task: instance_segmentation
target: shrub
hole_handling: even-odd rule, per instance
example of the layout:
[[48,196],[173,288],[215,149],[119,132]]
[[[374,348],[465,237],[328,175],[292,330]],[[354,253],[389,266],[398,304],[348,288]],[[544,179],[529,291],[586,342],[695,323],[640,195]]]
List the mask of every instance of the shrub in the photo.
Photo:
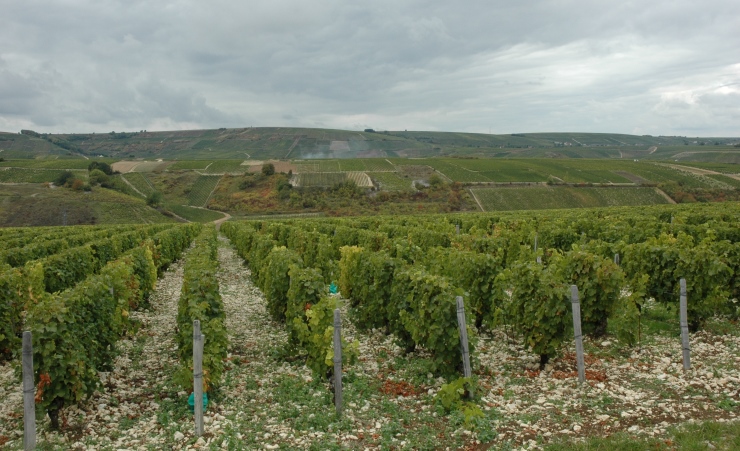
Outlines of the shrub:
[[271,163],[267,163],[262,166],[262,170],[261,171],[263,175],[268,176],[275,174],[275,168],[273,164]]

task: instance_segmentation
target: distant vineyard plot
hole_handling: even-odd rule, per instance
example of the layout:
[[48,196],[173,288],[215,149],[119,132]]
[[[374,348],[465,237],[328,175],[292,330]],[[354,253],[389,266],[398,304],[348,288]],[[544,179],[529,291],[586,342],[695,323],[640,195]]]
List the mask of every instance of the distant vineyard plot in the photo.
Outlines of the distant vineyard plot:
[[315,173],[309,173],[297,174],[291,179],[291,183],[297,187],[326,187],[341,183],[348,181],[353,181],[358,187],[373,187],[372,181],[366,173],[362,172],[317,172]]
[[651,205],[656,204],[665,204],[669,201],[652,187],[585,187],[581,188],[567,187],[532,186],[529,187],[472,188],[471,191],[485,211],[527,210],[594,207]]
[[408,179],[400,177],[396,172],[369,172],[367,173],[379,188],[386,191],[412,191],[412,181]]
[[188,205],[193,206],[202,207],[206,205],[211,193],[215,188],[222,176],[203,175],[198,177],[190,189],[188,196]]
[[146,196],[155,191],[153,185],[151,184],[143,173],[133,172],[120,175],[142,194]]
[[163,170],[173,162],[166,162],[161,160],[159,161],[120,161],[111,165],[113,170],[123,173],[134,172],[151,172],[161,170]]
[[[64,171],[51,169],[31,169],[10,167],[0,168],[0,183],[39,183],[52,182],[58,178]],[[75,177],[86,180],[88,173],[86,170],[73,170]]]

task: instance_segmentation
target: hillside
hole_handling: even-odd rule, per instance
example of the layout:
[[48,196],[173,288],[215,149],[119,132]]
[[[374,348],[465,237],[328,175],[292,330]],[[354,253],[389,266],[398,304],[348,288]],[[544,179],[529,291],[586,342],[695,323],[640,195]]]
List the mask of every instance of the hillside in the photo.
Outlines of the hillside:
[[[359,132],[336,130],[277,128],[247,128],[191,131],[41,135],[27,130],[20,134],[0,133],[0,184],[5,184],[1,225],[60,224],[66,210],[69,223],[127,222],[171,220],[143,203],[148,197],[159,196],[159,207],[173,218],[202,222],[215,221],[229,215],[237,217],[283,214],[317,215],[400,214],[597,207],[734,200],[740,200],[740,139],[696,139],[608,134],[546,133],[499,135],[435,132]],[[43,188],[66,171],[88,184],[88,167],[93,160],[108,164],[121,173],[113,176],[107,186],[118,191],[105,190],[92,184],[92,194]],[[133,215],[117,214],[119,203],[132,206]],[[276,174],[264,176],[261,172],[264,164],[273,164]]]
[[698,138],[587,133],[518,133],[502,135],[447,132],[405,131],[364,132],[340,130],[274,127],[276,128],[256,128],[201,130],[88,134],[40,134],[26,130],[22,134],[0,133],[0,156],[6,158],[74,158],[107,157],[116,159],[139,158],[178,160],[195,159],[298,159],[343,158],[462,156],[476,155],[490,157],[525,158],[556,158],[669,159],[732,163],[740,163],[740,149],[731,146],[740,143],[740,138]]
[[113,190],[97,187],[90,192],[76,191],[65,188],[52,189],[40,184],[0,184],[0,227],[39,226],[47,226],[93,224],[122,224],[145,223],[174,222],[175,220],[146,205],[145,201]]

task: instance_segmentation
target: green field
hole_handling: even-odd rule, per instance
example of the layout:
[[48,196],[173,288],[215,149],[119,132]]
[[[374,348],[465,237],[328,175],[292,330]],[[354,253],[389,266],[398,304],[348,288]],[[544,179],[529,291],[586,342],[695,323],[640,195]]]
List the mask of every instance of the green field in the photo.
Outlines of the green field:
[[329,172],[341,172],[340,163],[338,160],[305,160],[301,161],[295,161],[296,171],[298,173]]
[[636,206],[668,203],[668,201],[653,188],[645,187],[586,187],[580,188],[568,187],[531,186],[527,187],[472,188],[471,191],[479,201],[485,211],[527,210],[618,206]]
[[[495,134],[418,131],[397,131],[367,132],[342,130],[279,127],[229,129],[84,134],[24,135],[13,133],[0,133],[0,154],[7,159],[66,158],[97,157],[101,155],[117,159],[160,158],[167,160],[270,159],[340,159],[403,157],[461,156],[472,155],[487,157],[584,159],[588,158],[632,160],[638,159],[740,163],[740,149],[732,147],[740,141],[736,138],[695,138],[597,133],[530,133]],[[381,170],[370,168],[352,168],[352,170]]]
[[190,188],[190,191],[188,197],[188,206],[204,207],[209,199],[211,193],[215,188],[222,176],[203,175],[198,177]]
[[26,159],[24,160],[8,160],[0,162],[0,167],[32,168],[39,169],[64,169],[75,170],[73,169],[87,170],[87,169],[91,162],[96,161],[111,164],[116,161],[112,159],[98,159],[94,160],[76,159],[36,159],[30,160]]
[[197,208],[181,205],[172,204],[165,206],[168,210],[189,221],[194,222],[206,223],[215,221],[224,217],[224,214],[216,211],[203,209],[204,208]]
[[297,174],[295,180],[295,186],[300,187],[328,187],[350,180],[350,173],[344,172],[318,172],[312,173]]
[[402,178],[397,175],[397,173],[391,172],[368,172],[367,174],[380,189],[387,191],[412,191],[411,180]]
[[207,166],[207,168],[203,171],[207,174],[239,173],[247,172],[249,166],[243,165],[242,164],[244,160],[217,160]]
[[37,184],[23,184],[19,185],[0,185],[0,227],[25,226],[50,226],[82,224],[123,224],[169,222],[174,221],[156,210],[147,206],[143,198],[130,196],[108,189],[96,187],[90,192],[74,191],[64,188],[49,189]]
[[[60,169],[41,169],[21,168],[12,167],[8,168],[0,168],[0,183],[38,183],[53,182],[65,171]],[[73,170],[75,176],[83,180],[87,180],[88,170]]]
[[148,180],[144,173],[135,172],[120,175],[126,180],[145,196],[146,196],[155,191],[154,187]]
[[214,160],[186,160],[182,161],[178,161],[169,166],[168,169],[169,171],[190,170],[205,170],[208,166],[214,162]]
[[732,186],[735,189],[740,189],[740,180],[723,175],[717,174],[710,174],[705,176],[715,180],[716,180],[726,185]]

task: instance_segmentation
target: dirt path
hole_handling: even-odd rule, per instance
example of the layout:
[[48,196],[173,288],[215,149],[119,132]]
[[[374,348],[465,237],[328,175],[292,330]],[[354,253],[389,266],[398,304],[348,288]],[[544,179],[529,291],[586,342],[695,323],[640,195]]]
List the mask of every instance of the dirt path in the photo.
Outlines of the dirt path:
[[220,219],[213,221],[213,222],[216,226],[217,230],[220,230],[221,225],[225,222],[229,220],[231,217],[231,215],[225,212],[220,212],[224,214],[224,217]]
[[468,189],[469,192],[480,209],[480,210],[484,212],[485,210],[479,200],[475,194],[472,189]]
[[146,198],[147,196],[136,188],[135,186],[128,181],[125,177],[121,176],[121,179],[131,188],[137,193],[143,197]]
[[676,204],[675,200],[674,200],[669,196],[662,190],[656,187],[655,188],[656,193],[657,193],[663,197],[671,204]]
[[664,166],[670,167],[674,169],[680,170],[692,173],[696,175],[720,175],[735,179],[736,180],[740,180],[740,174],[723,173],[706,169],[698,168],[690,166],[663,163]]

